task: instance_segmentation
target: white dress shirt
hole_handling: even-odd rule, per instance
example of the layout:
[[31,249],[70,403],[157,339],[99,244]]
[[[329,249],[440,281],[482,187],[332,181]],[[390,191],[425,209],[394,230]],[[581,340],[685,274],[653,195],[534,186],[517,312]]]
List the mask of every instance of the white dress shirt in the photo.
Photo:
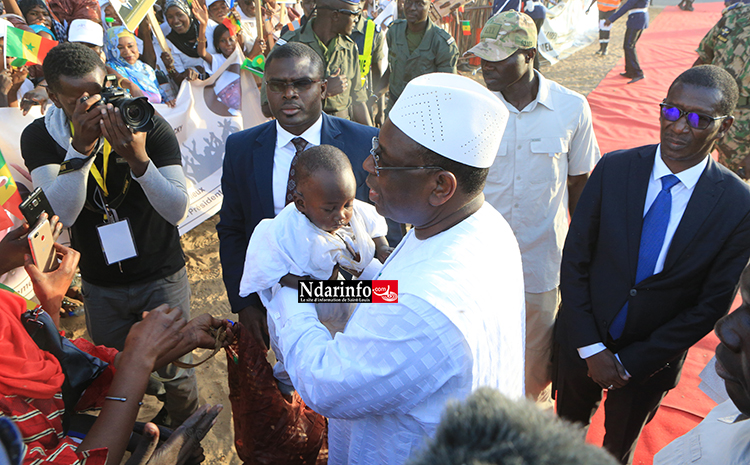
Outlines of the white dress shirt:
[[501,92],[493,92],[509,110],[509,117],[498,153],[488,174],[484,190],[486,200],[498,210],[509,223],[518,241],[522,255],[526,293],[544,293],[559,286],[562,251],[569,224],[567,177],[588,174],[600,159],[600,152],[593,129],[591,111],[585,97],[545,78],[536,71],[540,83],[536,98],[520,111],[505,100]]
[[[682,218],[696,185],[708,163],[708,156],[695,166],[678,173],[672,173],[662,159],[659,145],[656,150],[655,161],[649,181],[643,213],[644,218],[662,188],[662,177],[673,174],[681,181],[674,185],[670,191],[672,199],[669,221],[667,227],[663,244],[654,269],[654,275],[662,271],[671,241]],[[592,356],[606,349],[603,343],[597,343],[577,349],[580,356],[584,359]]]
[[315,123],[302,134],[298,136],[292,134],[287,131],[276,120],[277,137],[274,158],[272,178],[274,210],[274,214],[278,215],[286,205],[286,196],[290,170],[292,161],[297,150],[291,140],[297,137],[300,137],[307,141],[307,148],[320,145],[322,126],[322,115]]
[[329,464],[402,464],[434,434],[447,400],[463,400],[478,386],[492,386],[512,398],[523,397],[524,349],[524,296],[520,253],[510,228],[500,214],[486,203],[475,214],[447,230],[424,240],[417,239],[412,229],[385,263],[379,279],[398,280],[398,304],[359,304],[343,332],[333,337],[319,321],[313,304],[298,304],[296,290],[282,288],[271,301],[267,315],[274,321],[286,367],[295,388],[310,407],[329,418]]

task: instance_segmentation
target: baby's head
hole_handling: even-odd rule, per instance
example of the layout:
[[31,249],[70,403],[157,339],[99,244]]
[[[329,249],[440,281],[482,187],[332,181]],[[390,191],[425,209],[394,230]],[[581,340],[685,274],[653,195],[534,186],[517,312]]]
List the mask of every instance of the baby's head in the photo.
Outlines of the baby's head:
[[349,223],[353,213],[353,205],[356,189],[356,181],[349,158],[338,148],[328,145],[320,145],[306,150],[299,155],[295,167],[295,175],[297,187],[294,197],[295,205],[313,224],[319,228],[332,233]]

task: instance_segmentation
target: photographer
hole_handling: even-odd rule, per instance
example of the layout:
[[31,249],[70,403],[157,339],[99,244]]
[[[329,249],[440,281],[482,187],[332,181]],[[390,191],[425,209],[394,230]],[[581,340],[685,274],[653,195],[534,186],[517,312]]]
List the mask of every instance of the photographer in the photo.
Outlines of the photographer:
[[[134,132],[126,125],[116,104],[103,104],[101,92],[112,95],[112,89],[104,89],[105,67],[96,52],[78,43],[66,43],[53,48],[45,58],[44,67],[50,99],[56,105],[25,129],[21,138],[21,151],[35,186],[43,189],[52,207],[63,223],[70,226],[72,246],[81,253],[80,265],[88,331],[95,343],[122,350],[129,328],[138,321],[141,310],[164,304],[181,309],[185,318],[190,319],[190,290],[176,226],[186,215],[188,203],[179,145],[170,126],[159,116],[153,116],[153,128],[145,132]],[[194,412],[198,405],[197,384],[193,370],[178,369],[171,365],[158,372],[166,391],[165,407],[173,422],[161,421],[167,426],[176,427]],[[180,361],[190,363],[187,356]]]

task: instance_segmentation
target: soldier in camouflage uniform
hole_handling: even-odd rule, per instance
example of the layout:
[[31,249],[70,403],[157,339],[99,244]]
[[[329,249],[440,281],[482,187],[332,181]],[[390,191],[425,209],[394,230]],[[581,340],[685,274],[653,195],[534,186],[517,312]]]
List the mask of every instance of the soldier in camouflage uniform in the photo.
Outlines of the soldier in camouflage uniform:
[[383,92],[386,84],[389,88],[389,98],[386,115],[410,80],[422,75],[435,72],[457,73],[456,67],[459,54],[458,48],[453,37],[446,31],[440,28],[429,19],[430,0],[404,0],[404,13],[407,20],[398,20],[391,24],[386,34],[386,38],[389,52],[389,64],[378,95]]
[[737,81],[740,96],[733,115],[735,120],[726,135],[716,145],[720,155],[719,161],[744,179],[750,178],[750,11],[750,5],[737,3],[723,10],[721,19],[702,40],[697,51],[699,56],[694,65],[711,64],[721,67],[730,73]]
[[[359,7],[359,0],[316,0],[316,15],[302,27],[296,30],[287,32],[275,45],[279,46],[291,42],[301,42],[312,48],[323,60],[326,65],[326,78],[328,82],[328,92],[323,109],[327,114],[349,119],[351,106],[352,120],[372,127],[372,122],[366,104],[368,97],[362,84],[357,46],[349,37],[362,11]],[[264,82],[261,89],[261,104],[265,115],[271,117]]]
[[[382,112],[384,108],[374,91],[384,73],[384,54],[385,34],[375,22],[362,14],[355,25],[350,38],[356,43],[359,54],[360,71],[362,75],[362,83],[367,94],[370,98],[368,102],[368,109],[373,117],[372,108],[377,101],[379,121],[375,125],[382,126]],[[359,3],[364,13],[366,9],[364,0]]]

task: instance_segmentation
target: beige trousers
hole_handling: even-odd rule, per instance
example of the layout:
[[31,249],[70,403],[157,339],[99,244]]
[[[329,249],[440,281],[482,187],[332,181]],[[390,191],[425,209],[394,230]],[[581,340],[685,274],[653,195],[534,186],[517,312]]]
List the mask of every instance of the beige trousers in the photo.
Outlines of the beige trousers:
[[559,288],[542,293],[525,293],[526,313],[525,381],[526,396],[537,403],[540,408],[550,408],[554,405],[551,396],[551,374],[552,370],[551,357],[553,338],[553,328],[560,301]]

